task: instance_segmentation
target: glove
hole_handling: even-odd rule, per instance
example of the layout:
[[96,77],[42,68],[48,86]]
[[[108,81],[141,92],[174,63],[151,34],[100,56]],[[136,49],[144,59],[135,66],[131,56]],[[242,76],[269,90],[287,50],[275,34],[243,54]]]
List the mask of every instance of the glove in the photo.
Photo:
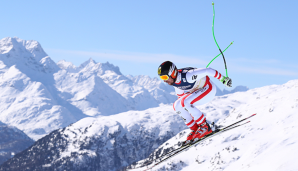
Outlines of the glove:
[[220,81],[227,87],[232,87],[232,80],[228,77],[223,76],[223,77]]

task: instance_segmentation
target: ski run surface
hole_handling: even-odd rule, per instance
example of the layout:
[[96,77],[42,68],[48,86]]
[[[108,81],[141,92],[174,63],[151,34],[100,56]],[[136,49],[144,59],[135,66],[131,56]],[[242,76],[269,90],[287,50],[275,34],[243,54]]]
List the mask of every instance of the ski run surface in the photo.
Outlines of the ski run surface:
[[[237,170],[246,171],[268,170],[273,171],[294,171],[298,170],[297,156],[298,152],[298,128],[297,124],[298,118],[298,80],[293,80],[283,85],[275,85],[258,88],[244,92],[236,93],[215,98],[211,103],[216,103],[215,108],[206,111],[208,121],[215,121],[215,113],[229,113],[225,116],[219,118],[217,125],[227,125],[257,112],[257,115],[250,119],[252,121],[245,125],[226,132],[214,137],[187,151],[180,154],[165,162],[154,167],[152,170],[160,171],[167,170],[179,170],[183,171],[196,170],[216,170],[233,171]],[[181,141],[185,139],[188,132],[187,130],[185,134],[181,133],[184,136],[177,135],[166,142],[158,148],[165,148],[174,146],[177,147],[177,141]],[[221,105],[230,107],[229,111],[221,110]],[[131,169],[134,170],[144,170],[148,167],[144,167],[139,169]],[[207,107],[206,105],[198,107],[201,108]],[[136,165],[133,167],[138,167],[141,165]],[[142,160],[137,163],[141,164]]]
[[[54,129],[61,134],[66,143],[63,149],[58,149],[59,154],[55,154],[48,163],[42,163],[42,167],[50,167],[64,160],[73,162],[77,167],[83,167],[85,162],[94,158],[101,152],[105,154],[116,154],[117,149],[122,149],[117,155],[117,168],[115,164],[115,158],[107,156],[102,170],[116,170],[128,166],[139,168],[149,155],[154,158],[160,156],[154,150],[162,151],[172,147],[177,148],[177,142],[185,140],[188,130],[183,121],[172,109],[172,103],[176,98],[171,87],[164,84],[156,78],[151,78],[147,76],[123,76],[118,67],[108,63],[97,63],[91,59],[77,67],[66,61],[54,62],[47,55],[37,41],[27,41],[16,38],[5,38],[0,40],[0,119],[3,123],[14,126],[23,131],[38,143],[42,143],[42,136],[52,148],[57,142],[53,139],[47,137]],[[157,171],[174,170],[181,171],[198,170],[222,170],[226,171],[247,170],[293,171],[298,170],[297,158],[298,154],[298,80],[293,80],[281,85],[273,85],[216,97],[209,103],[198,107],[207,117],[208,122],[214,122],[218,125],[227,125],[257,112],[248,124],[216,136],[207,141],[176,156],[152,169]],[[38,149],[33,152],[37,155],[43,145],[37,146],[32,145],[31,149]],[[98,140],[104,144],[99,147],[91,143]],[[145,170],[147,166],[133,170]],[[29,148],[24,154],[30,153]],[[137,161],[136,165],[130,165]]]

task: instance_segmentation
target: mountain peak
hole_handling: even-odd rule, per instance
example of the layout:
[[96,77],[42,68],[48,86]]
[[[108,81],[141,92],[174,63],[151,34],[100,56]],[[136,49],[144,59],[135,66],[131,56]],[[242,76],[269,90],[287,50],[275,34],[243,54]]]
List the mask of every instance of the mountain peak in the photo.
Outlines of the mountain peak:
[[65,70],[71,71],[75,71],[77,68],[72,62],[68,62],[64,60],[61,60],[57,62],[58,67]]
[[59,68],[55,62],[48,56],[45,57],[40,60],[40,62],[43,66],[44,70],[43,71],[45,72],[54,73],[58,71],[59,69]]
[[99,71],[100,76],[101,75],[105,74],[106,71],[111,71],[117,74],[118,75],[122,75],[122,73],[120,71],[119,67],[112,64],[108,62],[104,63],[99,63],[95,62],[91,57],[90,59],[83,63],[78,67],[80,71],[81,70],[95,70]]
[[38,61],[39,61],[44,57],[48,56],[43,49],[40,44],[40,43],[34,40],[23,40],[17,37],[12,37],[14,38],[8,37],[7,37],[0,40],[0,54],[10,53],[8,54],[11,56],[17,56],[20,54],[25,54],[29,55],[33,57]]
[[80,65],[79,68],[81,68],[81,69],[86,67],[87,66],[95,66],[93,65],[97,64],[92,58],[88,58],[90,59]]
[[100,65],[99,65],[103,73],[108,70],[113,71],[117,74],[119,75],[123,75],[122,74],[120,71],[119,67],[109,63],[110,62],[105,62],[107,63],[100,63]]

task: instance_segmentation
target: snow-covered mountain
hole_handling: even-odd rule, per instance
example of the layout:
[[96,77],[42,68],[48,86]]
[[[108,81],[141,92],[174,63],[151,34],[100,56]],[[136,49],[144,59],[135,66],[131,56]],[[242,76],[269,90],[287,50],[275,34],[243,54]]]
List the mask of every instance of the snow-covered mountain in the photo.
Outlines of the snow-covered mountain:
[[159,79],[155,77],[156,78],[150,78],[149,76],[143,75],[139,75],[134,77],[130,75],[126,76],[133,81],[134,85],[143,87],[147,90],[148,90],[151,95],[159,102],[157,103],[171,103],[175,102],[176,99],[177,101],[177,95],[176,97],[175,91],[173,87],[165,84]]
[[35,142],[24,133],[15,127],[11,126],[9,126],[1,122],[0,123],[0,138],[1,136],[0,145],[0,164],[1,164],[6,161],[12,157],[16,154],[24,150],[30,146]]
[[158,107],[161,104],[169,104],[174,102],[176,98],[173,87],[166,85],[159,79],[146,76],[125,76],[121,74],[119,67],[113,65],[109,63],[96,63],[94,60],[90,59],[77,67],[70,62],[60,61],[56,64],[44,51],[41,46],[37,41],[29,41],[8,37],[0,40],[0,121],[18,128],[26,133],[27,135],[36,140],[46,135],[56,129],[62,128],[83,118],[90,116],[106,116],[132,110],[143,110],[154,107]]
[[70,170],[74,171],[79,170],[99,171],[118,170],[125,166],[144,158],[150,154],[156,148],[161,144],[175,135],[182,130],[186,128],[182,120],[179,116],[172,112],[172,107],[168,105],[161,105],[160,107],[144,110],[146,111],[130,111],[114,115],[108,116],[91,117],[85,118],[63,129],[57,130],[44,137],[39,140],[32,146],[14,157],[7,162],[0,166],[0,170],[16,170],[26,168],[29,170]]
[[230,90],[222,89],[224,90],[222,90],[217,87],[216,97],[217,96],[221,96],[234,93],[239,92],[244,92],[249,90],[249,88],[245,86],[236,86],[234,89]]
[[37,139],[47,134],[53,130],[66,126],[88,115],[86,115],[62,96],[63,93],[58,91],[55,85],[54,74],[61,69],[51,60],[43,50],[38,42],[34,41],[27,41],[16,38],[5,38],[0,40],[0,120],[4,123],[14,126],[23,131],[33,139]]
[[[246,92],[239,92],[217,97],[209,103],[198,107],[207,115],[208,122],[215,122],[220,125],[226,125],[256,112],[258,114],[246,125],[217,136],[197,147],[192,149],[153,169],[154,170],[262,170],[293,170],[297,167],[296,160],[298,136],[298,129],[296,125],[298,108],[298,80],[294,80],[282,85],[274,85],[250,90]],[[109,116],[88,117],[63,129],[56,130],[38,141],[32,146],[1,165],[0,170],[12,170],[22,168],[27,168],[31,170],[78,170],[120,170],[124,166],[137,167],[142,165],[143,161],[135,162],[148,157],[157,157],[172,148],[177,147],[177,142],[184,140],[188,130],[179,116],[174,113],[171,105],[161,105],[161,106],[143,111],[131,111]]]
[[[15,126],[22,130],[32,138],[36,140],[56,129],[66,127],[66,126],[88,116],[109,115],[131,110],[142,110],[157,106],[161,103],[167,104],[172,102],[174,96],[170,94],[170,89],[165,88],[165,85],[156,79],[153,85],[149,87],[135,82],[126,76],[122,75],[119,68],[109,63],[97,63],[91,59],[85,62],[78,67],[69,62],[64,61],[60,61],[56,64],[44,51],[41,46],[37,41],[29,41],[9,37],[0,40],[0,113],[0,120],[5,123]],[[155,80],[146,76],[146,80]]]

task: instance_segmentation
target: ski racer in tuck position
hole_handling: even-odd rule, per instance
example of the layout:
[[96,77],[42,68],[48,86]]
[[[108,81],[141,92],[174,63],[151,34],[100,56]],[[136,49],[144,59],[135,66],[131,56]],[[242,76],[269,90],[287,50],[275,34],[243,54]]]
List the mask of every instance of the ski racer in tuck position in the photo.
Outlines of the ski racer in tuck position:
[[170,85],[174,86],[178,99],[174,102],[173,107],[176,113],[180,115],[184,120],[185,124],[192,130],[188,135],[186,141],[182,142],[182,146],[189,144],[189,143],[198,141],[201,138],[213,132],[212,131],[209,125],[206,121],[206,116],[197,108],[195,106],[204,104],[210,101],[215,97],[216,91],[216,87],[209,77],[214,77],[221,81],[224,85],[228,87],[232,87],[232,80],[228,77],[224,76],[216,70],[210,68],[206,68],[200,69],[188,67],[188,68],[177,69],[173,62],[165,61],[159,66],[158,70],[158,74],[163,81]]

